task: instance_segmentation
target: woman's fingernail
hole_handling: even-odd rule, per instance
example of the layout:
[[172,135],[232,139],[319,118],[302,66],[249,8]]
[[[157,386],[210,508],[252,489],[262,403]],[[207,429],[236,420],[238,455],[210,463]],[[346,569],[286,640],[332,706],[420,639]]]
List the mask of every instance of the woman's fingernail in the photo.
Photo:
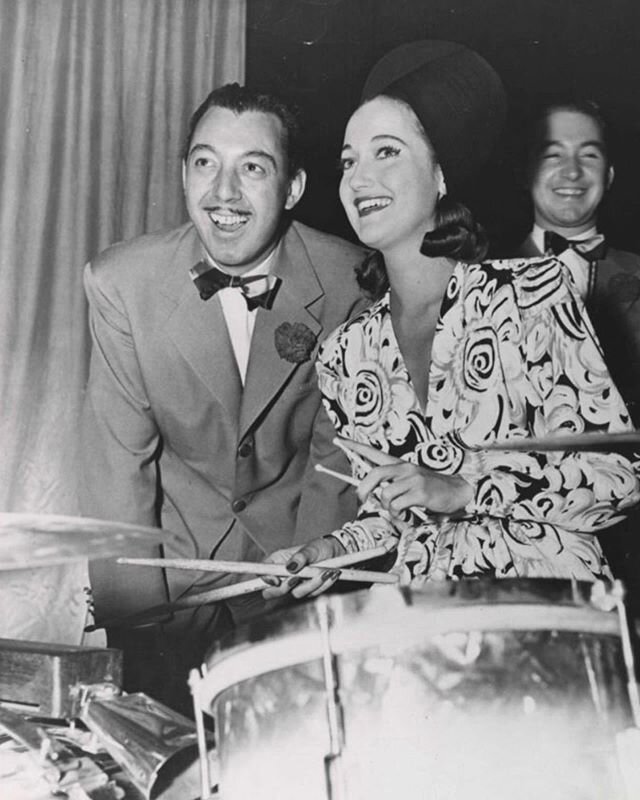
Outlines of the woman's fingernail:
[[263,577],[264,582],[270,586],[273,587],[279,587],[281,582],[280,578],[271,576],[267,577]]
[[287,580],[287,586],[292,589],[299,585],[302,581],[302,578],[298,577],[294,577]]
[[300,568],[297,561],[293,560],[290,560],[286,565],[286,569],[290,572],[297,572]]

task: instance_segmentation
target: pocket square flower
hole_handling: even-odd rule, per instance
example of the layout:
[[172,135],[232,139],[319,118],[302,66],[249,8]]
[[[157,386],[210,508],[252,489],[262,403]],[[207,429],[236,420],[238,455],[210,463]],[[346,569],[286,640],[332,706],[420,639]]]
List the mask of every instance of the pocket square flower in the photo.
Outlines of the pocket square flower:
[[275,331],[275,346],[279,356],[283,359],[295,364],[303,363],[309,360],[316,345],[317,339],[316,335],[304,323],[294,323],[284,322]]

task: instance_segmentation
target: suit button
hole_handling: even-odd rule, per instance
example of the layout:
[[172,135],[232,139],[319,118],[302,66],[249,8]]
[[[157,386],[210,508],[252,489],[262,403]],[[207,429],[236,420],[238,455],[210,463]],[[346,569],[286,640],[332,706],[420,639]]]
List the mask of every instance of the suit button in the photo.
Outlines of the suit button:
[[241,444],[238,450],[238,455],[242,458],[247,458],[252,454],[253,450],[253,443],[252,439],[247,439]]
[[243,499],[237,499],[232,502],[231,507],[234,513],[238,513],[244,510],[247,506],[247,502]]

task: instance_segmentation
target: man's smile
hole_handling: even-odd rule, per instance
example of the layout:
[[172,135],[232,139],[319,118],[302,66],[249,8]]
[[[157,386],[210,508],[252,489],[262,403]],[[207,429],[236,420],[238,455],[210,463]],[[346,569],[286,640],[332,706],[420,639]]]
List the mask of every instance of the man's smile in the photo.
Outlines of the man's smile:
[[569,187],[559,187],[552,190],[554,193],[563,197],[581,197],[585,195],[588,190],[587,188]]
[[250,214],[246,212],[230,211],[206,210],[207,215],[211,221],[219,230],[227,232],[234,232],[242,228],[250,220]]

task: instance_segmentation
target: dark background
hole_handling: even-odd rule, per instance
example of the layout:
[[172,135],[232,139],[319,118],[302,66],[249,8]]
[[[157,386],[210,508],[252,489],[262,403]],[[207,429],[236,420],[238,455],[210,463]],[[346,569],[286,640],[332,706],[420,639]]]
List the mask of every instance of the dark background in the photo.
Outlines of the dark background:
[[522,130],[527,127],[527,116],[539,104],[568,93],[590,97],[600,104],[613,132],[616,179],[604,205],[600,223],[613,245],[640,252],[640,10],[640,0],[248,0],[247,84],[255,88],[278,91],[300,106],[307,124],[309,185],[295,216],[315,227],[354,239],[337,198],[339,152],[345,123],[357,104],[368,71],[379,58],[398,44],[424,38],[446,39],[466,44],[484,56],[498,71],[507,89],[510,111],[504,135],[486,169],[461,196],[487,228],[498,252],[523,239],[530,226],[530,207],[520,178]]

